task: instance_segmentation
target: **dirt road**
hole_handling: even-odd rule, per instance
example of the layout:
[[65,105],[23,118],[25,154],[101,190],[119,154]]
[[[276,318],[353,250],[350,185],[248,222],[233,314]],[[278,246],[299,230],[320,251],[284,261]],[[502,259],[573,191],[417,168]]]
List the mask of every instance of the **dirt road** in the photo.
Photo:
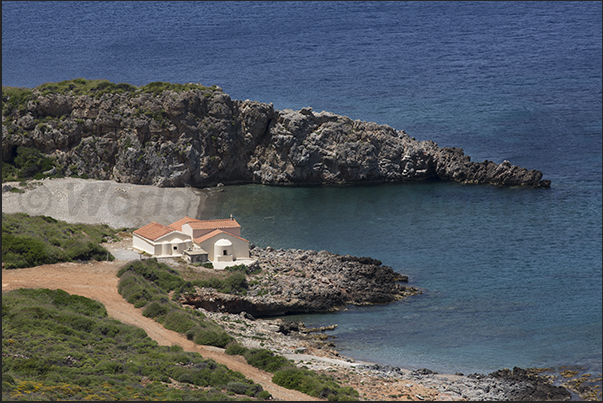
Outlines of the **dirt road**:
[[150,338],[157,341],[159,345],[171,346],[176,344],[182,346],[184,350],[198,352],[206,359],[210,358],[219,363],[225,364],[229,369],[241,372],[246,377],[263,386],[275,399],[289,401],[297,401],[320,400],[297,391],[286,389],[271,382],[272,374],[265,372],[247,364],[243,357],[226,355],[223,349],[210,346],[202,346],[196,344],[180,334],[166,329],[161,325],[151,319],[142,316],[142,309],[137,309],[125,301],[117,291],[118,279],[116,275],[118,269],[126,262],[119,260],[111,262],[99,262],[79,264],[71,262],[40,266],[33,268],[10,270],[2,269],[2,292],[20,288],[38,288],[61,289],[71,294],[75,294],[96,300],[104,304],[109,316],[128,324],[137,326],[145,330]]

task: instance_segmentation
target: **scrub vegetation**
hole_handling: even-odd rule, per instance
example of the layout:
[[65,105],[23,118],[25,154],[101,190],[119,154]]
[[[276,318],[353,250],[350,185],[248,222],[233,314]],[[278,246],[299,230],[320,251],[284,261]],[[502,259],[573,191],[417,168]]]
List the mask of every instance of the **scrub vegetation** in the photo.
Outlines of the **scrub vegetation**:
[[33,216],[23,213],[6,214],[2,212],[2,260],[4,267],[8,269],[32,267],[44,264],[73,261],[106,260],[113,261],[115,257],[99,244],[108,239],[118,240],[117,231],[104,224],[71,224],[46,216]]
[[238,344],[218,325],[208,319],[199,311],[182,307],[168,298],[168,293],[174,291],[173,300],[177,298],[177,293],[194,292],[194,287],[209,287],[230,290],[244,289],[247,285],[244,272],[250,270],[242,264],[231,269],[231,274],[223,279],[215,277],[211,280],[203,279],[186,281],[179,272],[153,258],[130,262],[118,272],[119,282],[118,291],[128,302],[139,308],[143,307],[143,315],[154,319],[168,329],[185,334],[187,338],[199,344],[226,347],[226,353],[232,355],[242,355],[250,365],[274,374],[273,382],[286,388],[297,390],[312,396],[335,400],[357,400],[358,392],[351,387],[340,387],[332,377],[321,375],[303,368],[297,368],[294,362],[265,349],[248,349]]
[[57,94],[77,96],[86,95],[99,99],[106,94],[127,94],[132,97],[142,94],[147,93],[158,95],[167,90],[178,92],[182,92],[190,90],[200,90],[206,93],[212,93],[215,91],[220,91],[218,87],[214,85],[209,87],[196,83],[188,83],[182,84],[157,81],[138,87],[128,83],[114,83],[105,79],[89,80],[82,78],[78,78],[59,82],[51,82],[42,84],[32,89],[6,86],[2,86],[3,106],[3,112],[4,116],[8,116],[14,113],[15,109],[21,111],[25,111],[29,101],[35,101],[36,93],[45,96],[51,94]]
[[271,395],[242,375],[210,359],[206,360],[196,352],[184,352],[180,346],[160,346],[141,329],[107,317],[107,310],[101,303],[84,297],[69,294],[61,290],[35,289],[21,289],[2,293],[2,400],[193,400],[197,401],[266,399]]
[[[49,157],[44,154],[39,150],[31,147],[18,146],[16,149],[16,155],[14,158],[2,161],[2,181],[14,181],[24,179],[35,179],[39,180],[49,177],[63,177],[60,173],[60,165],[55,158]],[[54,173],[50,172],[54,168],[56,168]]]
[[283,387],[300,391],[309,395],[335,401],[352,400],[358,400],[359,393],[354,389],[350,387],[342,387],[331,377],[327,375],[320,375],[305,368],[298,368],[294,362],[265,349],[249,349],[236,343],[230,343],[225,350],[226,354],[243,356],[250,365],[274,374],[272,382]]
[[[177,293],[170,299],[168,293],[173,291],[186,292],[194,292],[194,284],[200,284],[203,280],[193,282],[185,281],[179,273],[165,264],[157,262],[156,258],[150,258],[129,263],[118,271],[119,282],[118,291],[126,300],[137,308],[143,308],[143,315],[152,319],[161,324],[166,328],[184,334],[189,339],[198,344],[224,347],[234,340],[218,324],[205,318],[201,312],[189,308],[185,308],[175,301]],[[240,273],[236,273],[225,280],[235,282],[238,286]],[[237,277],[234,281],[228,279]]]

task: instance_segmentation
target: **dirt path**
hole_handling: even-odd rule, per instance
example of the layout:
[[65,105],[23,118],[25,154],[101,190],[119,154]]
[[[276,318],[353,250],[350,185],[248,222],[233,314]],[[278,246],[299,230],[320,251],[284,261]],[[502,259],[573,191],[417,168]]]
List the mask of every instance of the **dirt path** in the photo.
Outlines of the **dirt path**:
[[97,262],[84,264],[74,263],[63,263],[40,266],[33,268],[10,270],[2,269],[2,292],[20,288],[38,288],[61,289],[71,294],[75,294],[96,300],[104,304],[109,316],[128,324],[134,325],[144,329],[150,337],[161,345],[170,346],[176,344],[182,346],[184,350],[198,352],[206,359],[210,358],[219,363],[225,364],[229,369],[240,372],[246,377],[263,386],[275,399],[289,401],[297,401],[320,400],[297,391],[286,389],[271,382],[272,374],[265,372],[247,364],[242,357],[226,355],[223,349],[210,346],[202,346],[196,344],[180,334],[166,329],[161,325],[151,319],[142,316],[142,309],[137,309],[125,301],[117,291],[118,280],[116,273],[125,262],[117,260],[113,262]]

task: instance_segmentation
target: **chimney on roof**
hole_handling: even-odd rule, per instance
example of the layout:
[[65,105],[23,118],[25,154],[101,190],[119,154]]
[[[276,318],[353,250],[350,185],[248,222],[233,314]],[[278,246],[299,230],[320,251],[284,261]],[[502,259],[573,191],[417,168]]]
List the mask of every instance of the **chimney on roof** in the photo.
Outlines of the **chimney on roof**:
[[233,217],[231,213],[230,215],[230,219],[233,220]]

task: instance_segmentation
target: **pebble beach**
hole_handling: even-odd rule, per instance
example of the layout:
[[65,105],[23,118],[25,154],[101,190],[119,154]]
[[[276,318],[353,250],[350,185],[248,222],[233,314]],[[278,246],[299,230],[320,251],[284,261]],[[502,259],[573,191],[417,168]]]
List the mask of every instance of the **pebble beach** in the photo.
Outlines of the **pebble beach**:
[[181,188],[161,188],[153,186],[119,183],[109,180],[93,180],[77,178],[48,178],[50,179],[28,181],[22,185],[18,182],[3,182],[2,203],[2,212],[7,213],[23,212],[32,215],[45,215],[71,223],[106,224],[114,228],[139,228],[153,221],[166,225],[185,216],[197,217],[202,213],[207,195],[213,190],[208,189],[204,190],[187,187]]

